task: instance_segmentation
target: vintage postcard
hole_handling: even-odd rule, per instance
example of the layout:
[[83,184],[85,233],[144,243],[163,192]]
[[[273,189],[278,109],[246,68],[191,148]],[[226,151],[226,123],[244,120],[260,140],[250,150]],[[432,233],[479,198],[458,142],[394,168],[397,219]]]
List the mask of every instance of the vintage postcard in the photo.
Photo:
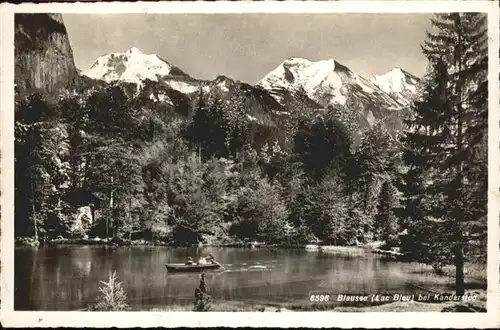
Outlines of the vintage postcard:
[[402,1],[266,2],[210,2],[27,4],[1,6],[1,321],[4,326],[171,327],[221,326],[334,327],[493,327],[499,326],[499,64],[499,3],[494,1]]

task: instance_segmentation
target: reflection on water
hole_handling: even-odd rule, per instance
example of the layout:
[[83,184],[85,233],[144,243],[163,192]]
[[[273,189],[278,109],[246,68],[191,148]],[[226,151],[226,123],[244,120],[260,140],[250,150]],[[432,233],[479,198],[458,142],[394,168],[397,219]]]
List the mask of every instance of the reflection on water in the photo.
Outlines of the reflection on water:
[[68,246],[33,249],[20,248],[15,251],[15,310],[73,310],[85,308],[96,300],[100,281],[106,281],[110,273],[115,269],[127,293],[129,305],[144,308],[174,304],[193,304],[194,290],[199,283],[199,274],[169,274],[164,266],[166,262],[184,262],[188,256],[197,256],[212,253],[218,261],[225,266],[225,270],[208,273],[206,277],[213,300],[233,300],[259,302],[306,301],[309,291],[323,291],[333,293],[408,292],[412,290],[405,282],[419,283],[423,285],[444,286],[451,281],[447,278],[422,276],[424,270],[422,264],[389,262],[368,254],[355,254],[296,250],[227,248],[177,248],[155,247],[126,247],[114,248],[94,246]]

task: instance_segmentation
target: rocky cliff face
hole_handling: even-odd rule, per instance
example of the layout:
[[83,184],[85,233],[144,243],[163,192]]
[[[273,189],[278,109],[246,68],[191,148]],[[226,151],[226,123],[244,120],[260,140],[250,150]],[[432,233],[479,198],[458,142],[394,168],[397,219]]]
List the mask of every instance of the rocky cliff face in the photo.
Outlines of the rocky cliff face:
[[74,62],[72,50],[64,23],[61,14],[15,14],[15,83],[19,92],[32,92],[39,91],[51,93],[63,88],[67,89],[73,85],[78,76]]

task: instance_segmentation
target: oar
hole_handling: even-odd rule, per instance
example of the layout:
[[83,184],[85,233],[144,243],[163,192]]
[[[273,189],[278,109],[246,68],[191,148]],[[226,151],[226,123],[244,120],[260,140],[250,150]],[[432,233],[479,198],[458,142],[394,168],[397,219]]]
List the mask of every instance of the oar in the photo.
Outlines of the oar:
[[212,262],[213,262],[218,265],[223,269],[225,269],[225,267],[214,259],[215,258],[212,258]]

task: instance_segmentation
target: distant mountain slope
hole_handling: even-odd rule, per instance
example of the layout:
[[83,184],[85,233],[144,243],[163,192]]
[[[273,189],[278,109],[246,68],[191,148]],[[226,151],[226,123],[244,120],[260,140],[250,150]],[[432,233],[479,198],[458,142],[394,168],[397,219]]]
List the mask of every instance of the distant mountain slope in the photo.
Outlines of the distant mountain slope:
[[413,99],[417,92],[417,88],[420,82],[418,78],[406,71],[400,68],[395,68],[385,74],[381,75],[377,75],[370,79],[371,82],[390,95],[400,103],[400,104],[405,105],[409,104]]
[[303,58],[289,58],[283,62],[275,69],[269,73],[260,81],[256,84],[267,90],[281,102],[282,97],[281,94],[283,90],[295,90],[302,88],[312,100],[324,106],[336,104],[345,105],[354,90],[384,105],[390,109],[395,109],[399,108],[399,104],[391,97],[367,79],[355,73],[345,66],[332,59],[314,62]]
[[164,60],[160,58],[155,54],[145,54],[136,47],[133,47],[123,53],[113,53],[101,56],[96,60],[88,70],[81,73],[89,78],[102,80],[109,82],[118,80],[128,82],[137,83],[144,80],[149,79],[154,81],[158,80],[157,76],[179,76],[188,77],[183,71]]
[[260,80],[256,85],[265,89],[279,102],[284,105],[289,104],[297,90],[303,90],[311,101],[311,106],[318,109],[324,107],[345,108],[357,112],[359,127],[363,130],[371,126],[377,121],[382,121],[390,131],[396,131],[402,128],[402,119],[405,115],[406,111],[401,112],[417,92],[418,79],[405,71],[394,71],[373,80],[366,79],[345,66],[332,59],[313,62],[306,59],[293,57],[286,60]]
[[161,80],[167,83],[174,89],[186,94],[193,93],[200,87],[201,82],[191,77],[185,73],[179,68],[164,60],[155,54],[145,54],[136,47],[133,47],[123,53],[113,53],[101,56],[95,61],[89,69],[82,72],[81,74],[92,79],[104,81],[108,83],[117,81],[141,85],[146,80],[157,81]]

